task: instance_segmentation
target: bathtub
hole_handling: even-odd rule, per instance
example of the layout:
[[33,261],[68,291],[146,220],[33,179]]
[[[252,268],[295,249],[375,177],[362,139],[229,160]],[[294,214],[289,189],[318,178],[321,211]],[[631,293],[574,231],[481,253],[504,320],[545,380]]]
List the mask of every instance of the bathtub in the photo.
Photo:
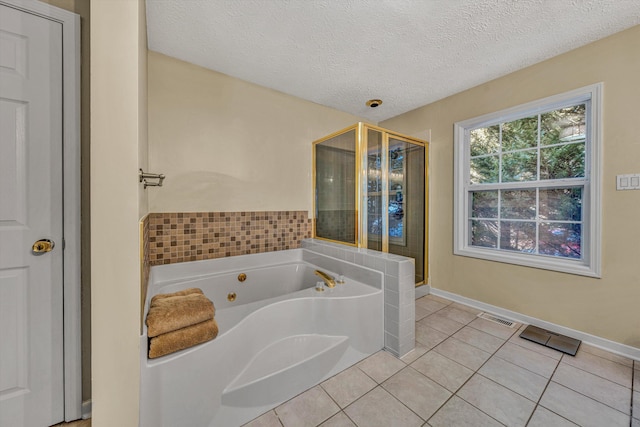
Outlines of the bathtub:
[[152,267],[144,314],[153,295],[194,287],[201,288],[207,297],[214,302],[219,333],[213,341],[156,359],[147,360],[147,338],[145,325],[141,338],[141,388],[140,427],[179,426],[239,426],[381,349],[384,345],[383,295],[382,274],[370,270],[356,277],[367,277],[367,284],[345,276],[345,283],[319,293],[314,286],[321,279],[313,273],[317,268],[335,277],[337,273],[319,268],[305,260],[305,248],[283,251]]

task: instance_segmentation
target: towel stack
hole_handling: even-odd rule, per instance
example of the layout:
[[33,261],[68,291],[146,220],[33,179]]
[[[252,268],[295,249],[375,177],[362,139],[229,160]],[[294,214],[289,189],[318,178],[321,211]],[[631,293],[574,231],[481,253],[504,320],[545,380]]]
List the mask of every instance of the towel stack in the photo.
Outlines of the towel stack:
[[214,339],[218,333],[218,327],[214,319],[215,309],[213,303],[208,299],[199,288],[192,288],[169,294],[159,294],[152,298],[146,321],[149,340],[149,358],[155,358],[203,343]]

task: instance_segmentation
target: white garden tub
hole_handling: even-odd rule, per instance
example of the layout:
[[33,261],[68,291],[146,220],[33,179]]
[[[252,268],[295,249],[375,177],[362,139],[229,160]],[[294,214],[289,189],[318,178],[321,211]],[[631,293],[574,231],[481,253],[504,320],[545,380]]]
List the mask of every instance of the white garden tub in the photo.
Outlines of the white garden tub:
[[[377,277],[376,283],[364,284],[345,277],[345,283],[321,292],[315,291],[315,283],[321,279],[313,273],[317,267],[302,260],[305,249],[283,251],[153,267],[145,307],[145,315],[153,295],[194,287],[201,288],[207,297],[214,302],[219,333],[213,341],[150,361],[146,356],[147,346],[146,326],[141,337],[141,402],[140,423],[141,427],[208,426],[238,426],[383,348],[383,295],[381,274],[368,272],[369,277]],[[236,293],[235,301],[228,301],[229,293]],[[240,274],[246,274],[246,281],[238,280]],[[334,272],[321,270],[333,276]]]

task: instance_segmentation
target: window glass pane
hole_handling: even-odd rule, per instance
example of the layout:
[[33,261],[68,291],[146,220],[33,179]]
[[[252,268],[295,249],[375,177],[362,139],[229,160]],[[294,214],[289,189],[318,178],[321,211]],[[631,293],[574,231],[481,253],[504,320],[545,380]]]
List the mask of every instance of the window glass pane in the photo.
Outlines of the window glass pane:
[[509,151],[527,148],[537,147],[538,131],[538,115],[530,117],[516,120],[503,124],[502,129],[502,151]]
[[565,178],[584,177],[585,163],[585,145],[583,141],[582,143],[571,144],[548,147],[541,149],[540,171],[541,179],[558,179]]
[[491,221],[471,220],[471,246],[477,246],[493,248],[497,248],[498,234],[498,226],[497,221]]
[[470,132],[470,155],[475,156],[496,153],[499,147],[499,124],[485,128],[475,129]]
[[480,191],[472,192],[471,211],[472,209],[471,216],[477,218],[498,218],[498,190],[494,191]]
[[541,115],[541,144],[546,145],[585,139],[586,130],[585,111],[586,111],[585,104],[578,105],[549,112]]
[[537,172],[537,150],[529,150],[504,154],[502,155],[502,182],[529,181],[536,180]]
[[530,190],[505,190],[501,191],[501,218],[510,219],[535,219],[536,215],[536,189]]
[[541,189],[539,193],[539,208],[540,210],[539,215],[542,220],[578,221],[582,221],[582,199],[583,187],[575,187],[573,188],[547,189]]
[[493,183],[498,182],[499,176],[499,161],[498,156],[489,156],[485,157],[473,158],[470,161],[470,181],[475,184],[486,183]]
[[551,223],[543,223],[540,225],[539,238],[539,254],[578,259],[581,258],[581,224]]
[[500,243],[500,249],[514,251],[535,253],[536,245],[536,226],[535,222],[500,221],[501,230]]

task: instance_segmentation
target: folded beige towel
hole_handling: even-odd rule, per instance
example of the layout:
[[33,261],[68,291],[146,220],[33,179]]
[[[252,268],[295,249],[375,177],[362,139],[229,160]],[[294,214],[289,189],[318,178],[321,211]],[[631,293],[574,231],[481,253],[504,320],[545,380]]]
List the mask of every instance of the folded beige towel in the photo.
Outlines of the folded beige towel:
[[202,295],[203,293],[201,289],[197,288],[189,288],[184,290],[175,292],[174,293],[160,294],[154,296],[151,301],[151,305],[160,300],[173,297],[180,296],[184,296],[194,294],[198,294]]
[[218,335],[218,327],[214,318],[206,321],[157,336],[149,340],[149,349],[148,358],[156,358],[184,349],[212,340]]
[[215,313],[214,304],[201,293],[190,293],[192,294],[180,295],[170,294],[162,295],[158,295],[153,298],[146,319],[148,337],[150,338],[203,322],[207,320],[213,319]]

